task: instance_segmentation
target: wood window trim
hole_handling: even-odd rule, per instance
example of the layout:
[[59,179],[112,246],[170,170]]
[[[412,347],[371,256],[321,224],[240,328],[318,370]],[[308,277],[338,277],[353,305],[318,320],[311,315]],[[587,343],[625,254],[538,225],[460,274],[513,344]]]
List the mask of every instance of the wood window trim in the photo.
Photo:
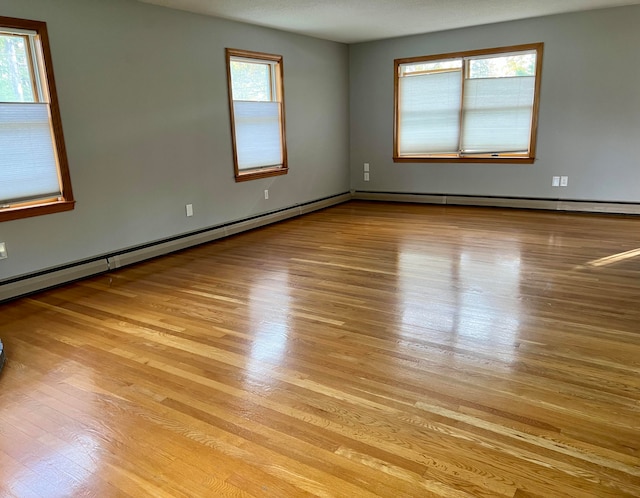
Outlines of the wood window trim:
[[[280,55],[238,49],[226,48],[225,51],[227,74],[227,81],[232,140],[232,148],[234,167],[235,182],[242,182],[257,179],[288,174],[288,166],[286,140],[285,111],[283,57]],[[275,63],[276,89],[277,100],[280,104],[280,125],[281,133],[282,165],[271,167],[264,167],[242,171],[239,169],[234,108],[234,102],[232,92],[232,84],[231,61],[233,57],[252,59],[257,61],[262,60]]]
[[40,69],[46,80],[46,87],[44,91],[49,100],[49,108],[53,140],[53,144],[57,154],[58,169],[61,191],[61,196],[54,200],[37,201],[10,205],[6,207],[0,207],[0,222],[72,210],[75,205],[71,183],[67,155],[55,81],[49,40],[46,23],[41,21],[29,20],[0,16],[0,26],[11,29],[22,29],[36,32],[40,43],[41,52]]
[[35,204],[11,206],[0,211],[0,221],[8,221],[54,213],[74,210],[75,201],[58,200]]
[[287,174],[288,168],[284,166],[278,166],[270,168],[261,168],[254,170],[248,170],[245,172],[240,172],[238,173],[236,164],[236,174],[235,178],[236,182],[242,182],[256,179],[265,178]]
[[[398,163],[482,163],[505,164],[534,164],[536,156],[537,136],[540,96],[544,43],[535,43],[448,53],[396,59],[394,61],[394,100],[393,145],[393,162]],[[439,61],[450,59],[468,58],[496,54],[506,54],[519,51],[536,50],[536,69],[529,148],[528,155],[504,155],[497,157],[491,157],[487,154],[470,156],[466,155],[415,156],[400,155],[399,150],[399,70],[401,65],[414,63]],[[461,100],[461,113],[463,112]]]

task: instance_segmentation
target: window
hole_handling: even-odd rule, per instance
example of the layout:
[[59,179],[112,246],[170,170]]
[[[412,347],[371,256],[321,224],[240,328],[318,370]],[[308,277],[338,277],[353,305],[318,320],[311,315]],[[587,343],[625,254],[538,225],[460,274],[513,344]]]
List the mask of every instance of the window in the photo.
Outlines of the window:
[[535,156],[536,134],[543,44],[535,44],[433,56],[429,56],[395,60],[395,97],[394,162],[488,162],[533,163]]
[[73,209],[74,204],[52,67],[46,24],[42,22],[0,17],[0,221],[4,221]]
[[236,181],[241,181],[278,175],[287,174],[287,160],[285,134],[282,56],[231,49],[226,49],[234,164]]

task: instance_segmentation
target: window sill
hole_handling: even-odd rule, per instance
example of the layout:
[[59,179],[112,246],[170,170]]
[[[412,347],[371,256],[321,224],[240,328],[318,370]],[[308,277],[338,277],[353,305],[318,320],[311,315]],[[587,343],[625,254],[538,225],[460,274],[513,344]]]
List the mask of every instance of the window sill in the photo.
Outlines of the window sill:
[[0,209],[0,222],[8,221],[37,216],[73,210],[75,205],[75,201],[71,200],[69,201],[57,201],[27,206],[19,206]]
[[393,161],[397,163],[483,163],[506,164],[533,164],[536,158],[532,157],[509,157],[505,156],[501,157],[410,157],[402,156],[400,157],[393,157]]
[[275,167],[273,168],[264,168],[256,170],[250,170],[241,173],[237,173],[235,177],[236,182],[240,182],[257,179],[281,175],[288,174],[288,168],[284,167]]

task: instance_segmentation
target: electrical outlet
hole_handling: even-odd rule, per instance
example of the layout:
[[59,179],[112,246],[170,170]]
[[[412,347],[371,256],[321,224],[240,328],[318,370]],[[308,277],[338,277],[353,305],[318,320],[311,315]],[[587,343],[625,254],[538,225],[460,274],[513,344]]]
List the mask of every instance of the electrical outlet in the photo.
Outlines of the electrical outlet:
[[370,164],[368,163],[364,163],[364,172],[369,172],[370,170]]
[[186,216],[188,217],[192,217],[193,215],[193,205],[191,204],[187,204],[186,207]]
[[4,242],[0,242],[0,259],[4,259],[8,258],[7,250],[6,249],[6,245]]
[[560,181],[560,186],[563,187],[569,186],[568,185],[568,176],[561,176]]
[[269,191],[270,190],[266,189],[264,191],[264,198],[265,200],[269,199]]
[[558,176],[553,176],[552,181],[552,186],[555,187],[559,187],[560,185],[560,177]]
[[364,175],[364,181],[369,181],[370,176],[369,172],[365,172]]

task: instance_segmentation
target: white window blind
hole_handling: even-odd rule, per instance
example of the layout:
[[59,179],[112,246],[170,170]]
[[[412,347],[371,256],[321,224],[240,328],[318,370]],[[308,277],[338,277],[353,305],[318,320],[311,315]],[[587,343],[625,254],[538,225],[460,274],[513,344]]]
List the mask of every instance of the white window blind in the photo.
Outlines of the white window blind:
[[535,86],[535,77],[517,77],[470,79],[465,81],[463,113],[463,126],[461,148],[462,153],[526,153],[529,146]]
[[57,164],[50,124],[49,104],[41,103],[2,103],[0,107],[0,206],[23,201],[55,197],[61,195]]
[[456,71],[408,76],[399,79],[399,127],[401,131],[399,138],[399,151],[401,155],[426,154],[438,154],[457,153],[459,142],[459,130],[461,87],[461,71]]
[[234,111],[235,133],[237,153],[238,169],[243,170],[281,165],[283,161],[282,152],[282,141],[280,121],[280,102],[241,101],[233,101]]

